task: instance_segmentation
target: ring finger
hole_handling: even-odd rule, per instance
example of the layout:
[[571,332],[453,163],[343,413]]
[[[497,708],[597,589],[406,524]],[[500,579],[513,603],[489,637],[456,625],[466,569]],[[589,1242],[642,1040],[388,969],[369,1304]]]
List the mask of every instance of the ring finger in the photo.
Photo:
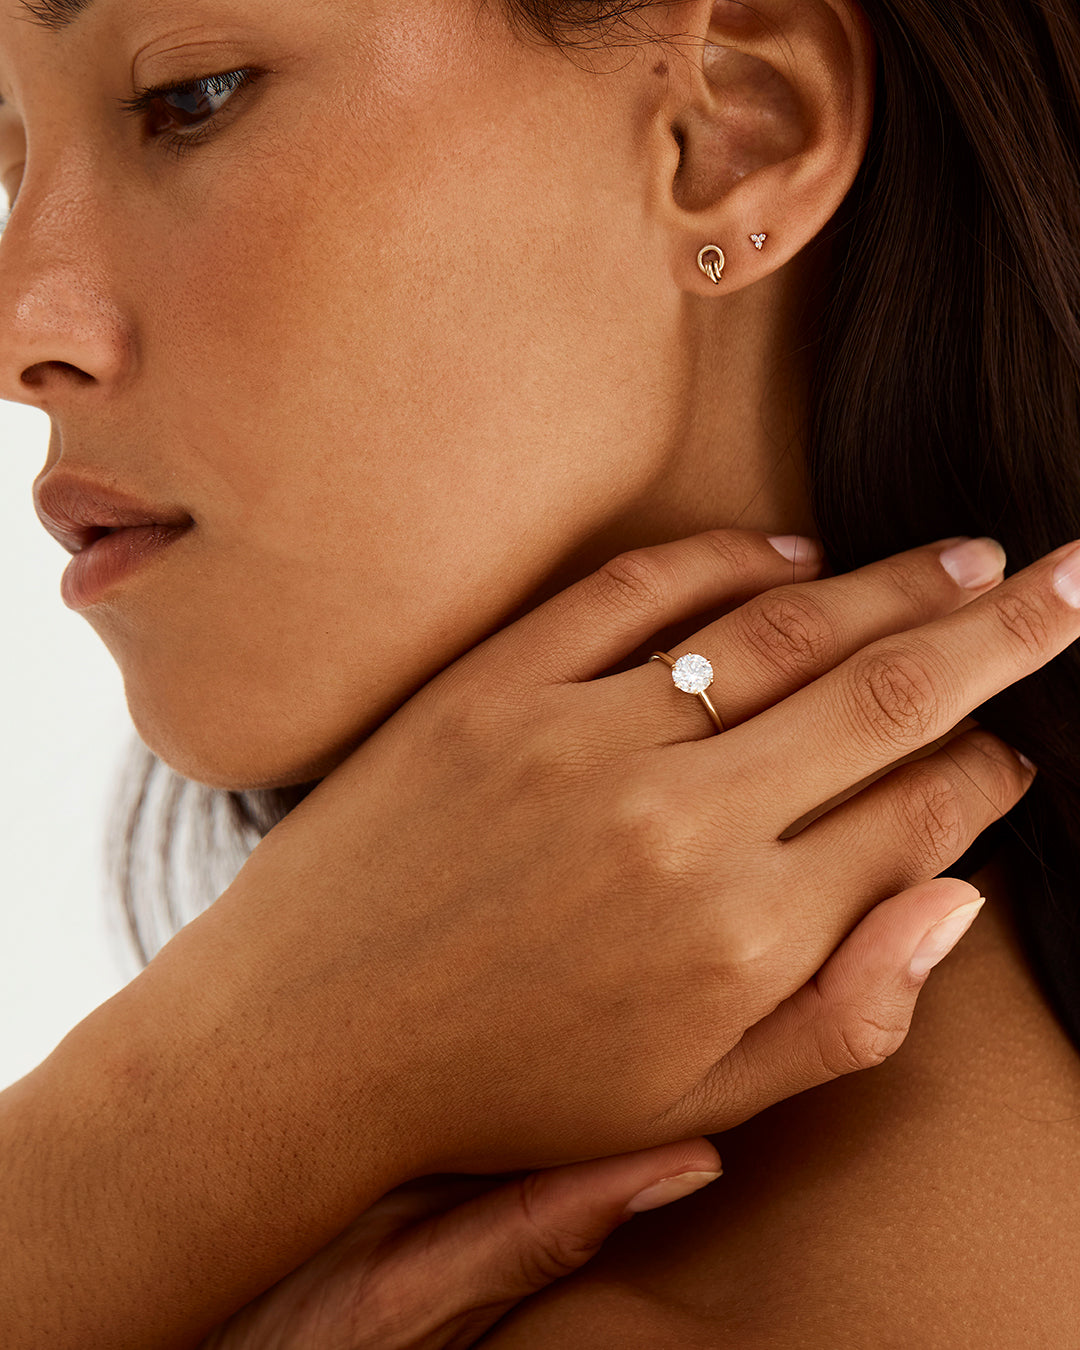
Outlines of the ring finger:
[[[709,659],[715,675],[707,693],[727,729],[746,721],[807,685],[874,640],[915,627],[957,609],[1002,581],[1005,558],[999,544],[987,538],[959,542],[948,540],[917,548],[838,576],[776,587],[750,600],[671,649],[672,657],[695,651]],[[702,738],[717,733],[702,700],[677,689],[666,666],[657,660],[580,686],[604,701],[603,724],[618,727],[628,746],[635,748],[657,747]]]

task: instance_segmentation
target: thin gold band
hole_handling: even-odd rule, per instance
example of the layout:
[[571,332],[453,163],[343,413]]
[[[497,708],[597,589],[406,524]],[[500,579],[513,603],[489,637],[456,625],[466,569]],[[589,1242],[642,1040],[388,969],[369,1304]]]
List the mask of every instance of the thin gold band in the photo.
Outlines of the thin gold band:
[[[695,696],[699,698],[705,706],[712,721],[719,732],[724,732],[726,729],[706,691],[700,691]],[[655,652],[649,657],[650,661],[659,659],[666,663],[669,669],[675,666],[676,660],[666,653],[662,652]]]

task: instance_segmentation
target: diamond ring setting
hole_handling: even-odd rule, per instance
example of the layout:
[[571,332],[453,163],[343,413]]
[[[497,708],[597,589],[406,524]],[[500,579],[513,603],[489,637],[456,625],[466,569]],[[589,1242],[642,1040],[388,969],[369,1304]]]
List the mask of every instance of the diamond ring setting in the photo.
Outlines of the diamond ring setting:
[[692,694],[703,693],[713,683],[714,673],[711,664],[705,657],[694,653],[684,655],[678,658],[671,669],[673,682],[680,690]]
[[662,661],[669,666],[673,682],[679,690],[699,697],[706,708],[716,729],[721,732],[726,729],[706,691],[713,684],[714,675],[713,667],[707,658],[697,653],[685,654],[676,659],[664,652],[654,652],[649,659]]

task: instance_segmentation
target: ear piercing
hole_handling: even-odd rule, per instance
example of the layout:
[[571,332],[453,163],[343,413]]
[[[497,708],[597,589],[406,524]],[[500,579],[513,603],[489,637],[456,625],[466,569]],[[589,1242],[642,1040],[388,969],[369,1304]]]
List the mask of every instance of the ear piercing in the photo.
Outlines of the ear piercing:
[[[725,262],[724,252],[716,244],[706,244],[699,252],[697,256],[697,263],[700,269],[717,285],[722,278]],[[757,234],[752,234],[748,237],[758,251],[762,249],[768,235],[764,232]]]
[[697,256],[697,262],[700,269],[717,285],[721,280],[725,263],[724,253],[719,247],[713,244],[707,244],[699,252]]

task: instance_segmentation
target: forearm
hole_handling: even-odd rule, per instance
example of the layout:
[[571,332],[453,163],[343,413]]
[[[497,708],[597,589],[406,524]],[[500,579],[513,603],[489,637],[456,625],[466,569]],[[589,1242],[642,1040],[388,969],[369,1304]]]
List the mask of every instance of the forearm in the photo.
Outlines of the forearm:
[[320,1248],[353,1217],[410,1174],[401,1147],[413,1134],[402,1119],[399,1088],[389,1082],[389,1055],[376,1044],[368,1062],[358,1053],[361,990],[349,1011],[350,1027],[292,1021],[278,991],[261,1001],[259,964],[237,960],[241,930],[217,923],[210,913],[182,932],[144,973],[72,1031],[43,1064],[0,1096],[0,1326],[5,1350],[188,1347],[230,1313]]

